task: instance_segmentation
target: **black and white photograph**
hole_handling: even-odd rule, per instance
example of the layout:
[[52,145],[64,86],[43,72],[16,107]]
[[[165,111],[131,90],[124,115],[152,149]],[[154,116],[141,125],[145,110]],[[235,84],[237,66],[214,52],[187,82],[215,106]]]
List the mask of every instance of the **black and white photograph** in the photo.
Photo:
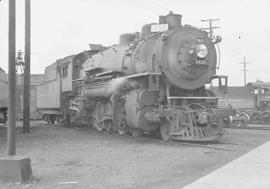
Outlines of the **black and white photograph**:
[[0,0],[0,189],[270,189],[270,52],[270,1],[266,0],[135,0]]

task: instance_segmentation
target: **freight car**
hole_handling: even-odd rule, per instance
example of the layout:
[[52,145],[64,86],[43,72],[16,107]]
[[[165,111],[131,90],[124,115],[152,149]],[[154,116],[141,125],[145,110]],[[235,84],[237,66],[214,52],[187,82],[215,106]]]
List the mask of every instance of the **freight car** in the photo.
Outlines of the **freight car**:
[[[40,74],[31,74],[30,79],[30,119],[33,120],[37,120],[43,118],[37,113],[36,108],[36,86],[44,82],[44,75]],[[23,118],[23,85],[24,75],[22,74],[18,74],[17,77],[16,94],[17,98],[16,107],[16,119],[18,120],[22,120]]]
[[7,76],[5,72],[1,67],[0,69],[0,123],[5,123],[7,120],[7,103],[8,91],[8,87]]
[[219,105],[226,107],[231,106],[236,112],[235,116],[231,117],[231,121],[235,124],[239,125],[258,124],[270,124],[270,83],[264,82],[255,82],[253,83],[248,83],[247,86],[228,87],[228,92],[225,94],[218,92],[217,88],[212,88],[215,94],[221,97],[219,100]]
[[54,63],[45,69],[45,83],[37,87],[37,107],[43,114],[47,121],[52,123],[56,120],[68,122],[77,120],[90,124],[99,131],[117,132],[123,134],[128,132],[136,136],[144,134],[160,134],[161,138],[166,141],[172,139],[178,140],[207,141],[218,140],[223,134],[222,126],[226,118],[226,114],[217,108],[217,99],[212,92],[206,89],[205,85],[215,79],[219,79],[220,89],[226,90],[227,82],[227,77],[216,75],[217,63],[217,57],[215,45],[221,41],[221,37],[210,37],[207,32],[192,26],[181,24],[182,16],[171,12],[167,16],[159,16],[159,23],[143,25],[141,32],[121,34],[118,45],[105,48],[100,45],[91,45],[91,51],[69,56]]
[[253,107],[251,108],[243,108],[239,109],[239,113],[246,117],[249,123],[254,124],[270,124],[270,83],[264,82],[256,82],[252,83],[248,83],[247,86],[249,88],[249,92],[252,94],[253,98]]

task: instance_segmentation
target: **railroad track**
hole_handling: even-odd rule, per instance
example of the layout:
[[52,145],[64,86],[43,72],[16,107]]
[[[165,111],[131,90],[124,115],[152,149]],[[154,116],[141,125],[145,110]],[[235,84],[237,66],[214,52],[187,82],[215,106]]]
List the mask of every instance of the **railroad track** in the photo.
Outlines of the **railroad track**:
[[270,125],[259,126],[255,125],[251,125],[249,126],[236,126],[228,127],[226,128],[233,129],[239,129],[254,130],[270,130]]

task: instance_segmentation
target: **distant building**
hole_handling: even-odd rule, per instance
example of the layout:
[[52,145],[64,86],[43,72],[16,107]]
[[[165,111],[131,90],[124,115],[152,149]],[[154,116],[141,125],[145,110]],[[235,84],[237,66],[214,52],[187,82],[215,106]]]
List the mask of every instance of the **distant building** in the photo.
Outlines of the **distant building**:
[[[32,74],[30,78],[30,117],[31,119],[35,119],[37,118],[36,107],[36,86],[44,82],[45,78],[43,74]],[[17,119],[22,119],[23,117],[23,90],[24,76],[22,75],[17,75],[17,102],[16,106],[17,112]]]

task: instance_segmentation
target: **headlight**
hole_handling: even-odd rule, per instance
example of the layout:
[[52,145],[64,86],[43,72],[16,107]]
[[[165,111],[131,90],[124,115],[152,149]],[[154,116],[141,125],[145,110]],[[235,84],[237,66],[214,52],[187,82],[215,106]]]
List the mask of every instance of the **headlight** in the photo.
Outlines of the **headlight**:
[[208,51],[207,47],[203,44],[198,44],[200,45],[197,45],[196,49],[196,53],[199,58],[205,58],[207,56],[208,52]]

